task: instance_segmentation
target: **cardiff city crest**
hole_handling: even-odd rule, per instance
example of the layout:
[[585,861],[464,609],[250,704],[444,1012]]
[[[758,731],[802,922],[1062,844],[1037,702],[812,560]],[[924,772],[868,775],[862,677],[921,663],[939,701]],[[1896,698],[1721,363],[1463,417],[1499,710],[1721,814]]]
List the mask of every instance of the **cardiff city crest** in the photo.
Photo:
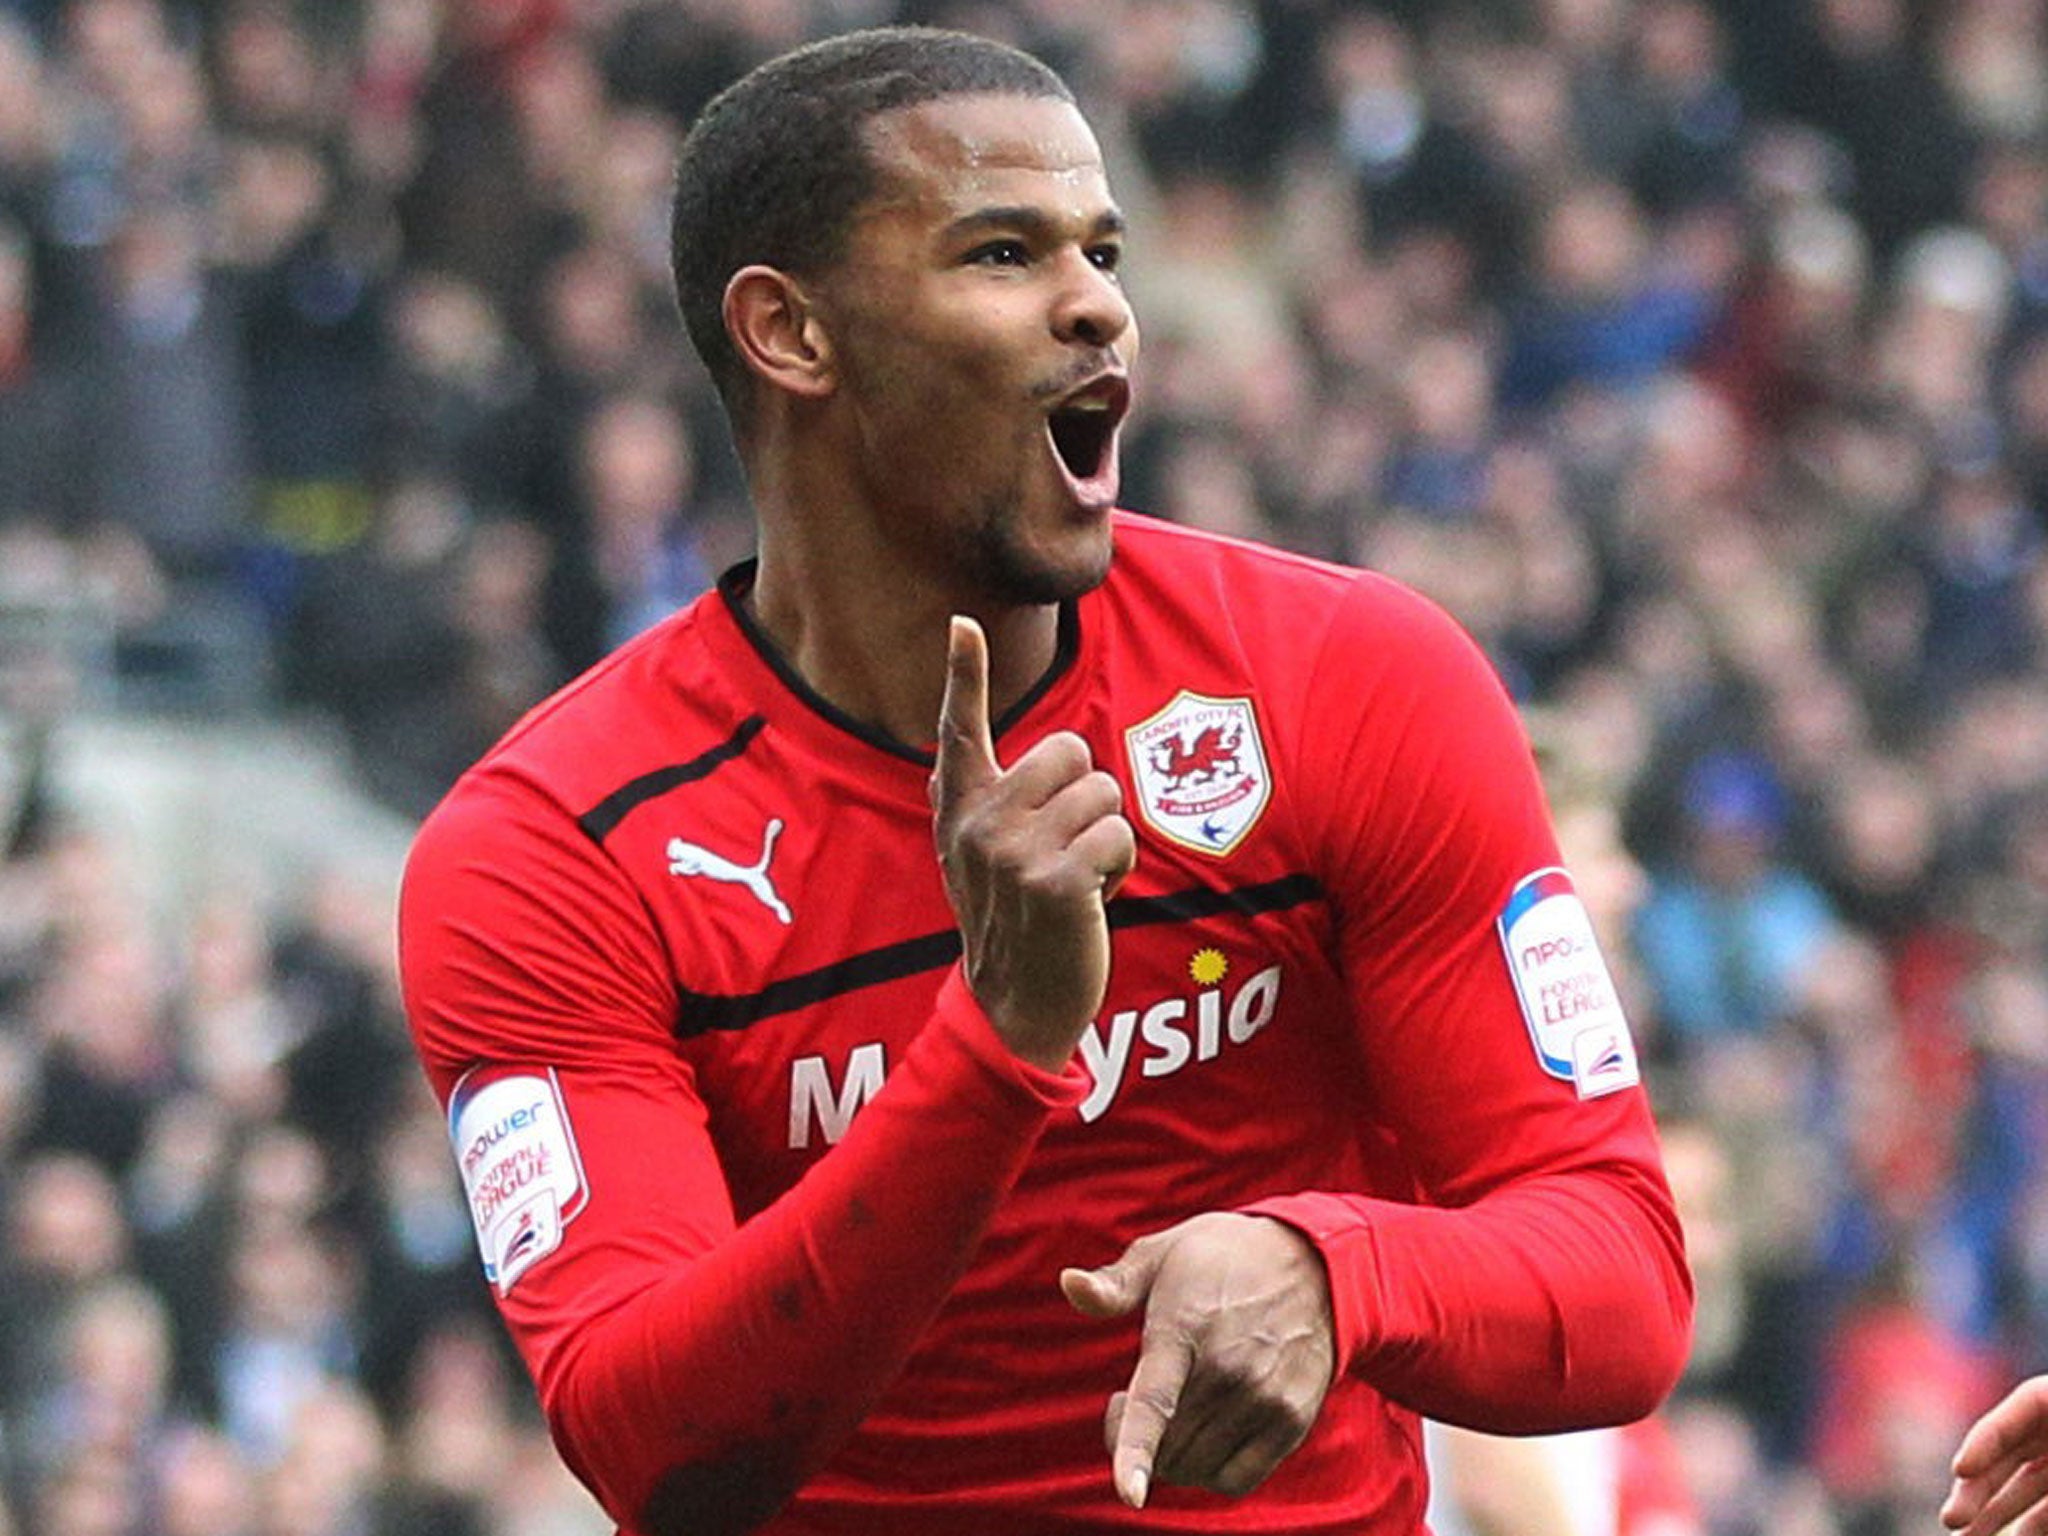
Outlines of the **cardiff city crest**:
[[1244,838],[1270,802],[1271,780],[1253,703],[1249,698],[1218,699],[1182,690],[1164,709],[1124,732],[1138,806],[1145,822],[1176,844],[1217,857],[1228,853]]

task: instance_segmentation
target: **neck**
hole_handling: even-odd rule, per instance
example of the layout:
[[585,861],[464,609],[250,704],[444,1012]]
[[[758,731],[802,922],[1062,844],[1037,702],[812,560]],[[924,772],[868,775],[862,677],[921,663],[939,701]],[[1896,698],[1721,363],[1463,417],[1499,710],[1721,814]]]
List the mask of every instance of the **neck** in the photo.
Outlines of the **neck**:
[[999,719],[1043,678],[1058,656],[1059,605],[1000,603],[966,580],[929,539],[907,547],[897,520],[876,507],[876,493],[846,467],[861,460],[857,446],[835,440],[833,424],[772,410],[757,422],[741,448],[758,522],[760,561],[747,603],[758,626],[807,685],[843,713],[909,746],[926,748],[934,741],[945,684],[949,618],[957,613],[977,618],[990,642],[990,718]]
[[1042,679],[1057,657],[1060,612],[1056,605],[993,605],[947,596],[904,568],[874,570],[844,554],[782,544],[764,537],[755,583],[745,599],[759,628],[809,687],[844,713],[906,744],[922,748],[933,743],[945,684],[948,619],[956,612],[979,620],[990,642],[990,716],[999,719]]
[[0,311],[0,385],[8,385],[27,378],[31,372],[32,356],[29,346],[29,328],[25,322],[4,311]]

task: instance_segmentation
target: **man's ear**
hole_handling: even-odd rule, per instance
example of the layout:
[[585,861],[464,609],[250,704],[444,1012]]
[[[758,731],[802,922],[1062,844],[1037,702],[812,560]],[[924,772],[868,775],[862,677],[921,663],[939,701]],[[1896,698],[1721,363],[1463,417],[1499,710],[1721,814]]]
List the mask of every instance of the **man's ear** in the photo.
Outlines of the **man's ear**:
[[836,383],[832,346],[812,299],[798,279],[776,268],[757,264],[741,268],[728,280],[723,299],[723,321],[733,345],[750,371],[765,384],[804,398],[819,399],[829,394]]

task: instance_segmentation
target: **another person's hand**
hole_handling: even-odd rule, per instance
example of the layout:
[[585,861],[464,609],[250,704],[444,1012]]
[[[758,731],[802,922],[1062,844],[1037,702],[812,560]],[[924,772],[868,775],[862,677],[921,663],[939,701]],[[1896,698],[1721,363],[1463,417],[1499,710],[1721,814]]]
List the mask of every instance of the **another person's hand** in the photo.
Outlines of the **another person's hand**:
[[949,637],[948,670],[931,783],[936,839],[950,901],[962,931],[966,980],[997,1031],[1016,1055],[1055,1072],[1064,1066],[1104,997],[1110,961],[1105,901],[1129,873],[1135,858],[1135,835],[1121,812],[1121,787],[1112,775],[1095,767],[1084,739],[1068,731],[1042,738],[1005,770],[996,760],[989,721],[987,640],[974,620],[955,616]]
[[1115,1262],[1100,1269],[1062,1271],[1061,1286],[1071,1305],[1091,1316],[1114,1317],[1145,1308],[1140,1356],[1127,1388],[1112,1395],[1104,1420],[1117,1494],[1130,1506],[1143,1507],[1151,1484],[1163,1482],[1241,1496],[1256,1487],[1308,1436],[1334,1376],[1335,1352],[1332,1309],[1323,1259],[1304,1236],[1274,1218],[1222,1212],[1205,1214],[1135,1241]]
[[1971,1427],[1952,1461],[1954,1484],[1940,1512],[1942,1523],[1963,1536],[1989,1536],[2009,1530],[2013,1536],[2048,1536],[2048,1374],[2025,1380]]

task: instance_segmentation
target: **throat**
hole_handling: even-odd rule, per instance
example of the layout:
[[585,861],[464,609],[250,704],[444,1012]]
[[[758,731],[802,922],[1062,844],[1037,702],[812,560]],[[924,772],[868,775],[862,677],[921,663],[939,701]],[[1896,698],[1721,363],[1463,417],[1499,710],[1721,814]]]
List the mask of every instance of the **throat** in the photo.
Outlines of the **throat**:
[[[776,586],[765,571],[727,592],[729,602],[749,638],[783,680],[819,714],[902,755],[925,757],[935,740],[945,683],[948,624],[953,610],[924,601],[914,591],[846,593],[831,582],[787,589]],[[999,722],[1042,689],[1067,659],[1078,633],[1072,604],[1024,606],[974,614],[990,638],[990,716]],[[784,589],[799,592],[796,602],[782,603]]]

